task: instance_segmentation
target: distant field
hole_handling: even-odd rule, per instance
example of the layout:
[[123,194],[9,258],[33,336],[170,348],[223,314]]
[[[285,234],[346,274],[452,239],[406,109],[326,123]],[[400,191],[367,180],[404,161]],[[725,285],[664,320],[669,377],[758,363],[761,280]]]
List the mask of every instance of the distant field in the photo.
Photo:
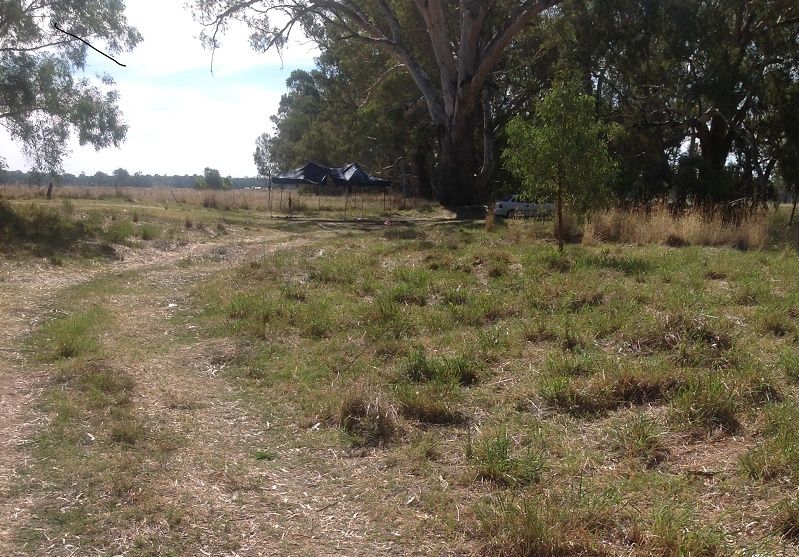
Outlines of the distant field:
[[[799,259],[783,215],[756,218],[740,228],[713,221],[606,215],[560,256],[555,250],[550,222],[497,221],[493,224],[437,221],[438,207],[406,213],[418,222],[324,222],[272,219],[262,211],[110,196],[104,199],[12,200],[16,218],[24,218],[0,253],[0,309],[8,318],[0,333],[0,393],[8,403],[0,425],[8,439],[27,438],[0,459],[0,519],[9,532],[2,554],[57,555],[125,554],[130,555],[488,555],[513,556],[624,555],[799,555],[799,434],[794,426],[799,417]],[[54,250],[41,246],[68,229],[77,239]],[[50,237],[23,228],[49,223]],[[116,259],[88,247],[113,246]]]
[[[314,193],[301,193],[293,189],[273,188],[271,193],[267,190],[241,190],[219,191],[178,188],[121,188],[68,186],[55,188],[54,197],[64,199],[105,200],[115,201],[124,200],[130,203],[149,205],[176,204],[212,209],[231,210],[237,209],[252,210],[278,216],[332,216],[352,218],[418,214],[423,213],[435,216],[437,205],[427,200],[414,198],[406,198],[396,192],[375,193],[354,191],[349,195],[318,195]],[[45,199],[46,187],[17,185],[13,186],[0,186],[0,198],[21,200],[26,199]]]

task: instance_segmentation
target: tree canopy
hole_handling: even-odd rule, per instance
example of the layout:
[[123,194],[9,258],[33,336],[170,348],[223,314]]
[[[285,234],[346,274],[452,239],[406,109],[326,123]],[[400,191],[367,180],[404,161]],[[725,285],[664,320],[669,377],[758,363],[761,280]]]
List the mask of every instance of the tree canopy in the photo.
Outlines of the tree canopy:
[[122,0],[71,0],[67,2],[24,2],[20,0],[0,1],[0,123],[20,145],[36,169],[53,172],[59,171],[67,149],[67,141],[72,134],[76,135],[81,145],[89,144],[98,149],[122,143],[127,130],[118,106],[118,93],[111,88],[113,81],[107,75],[97,80],[82,76],[87,60],[87,48],[85,44],[57,30],[55,26],[99,44],[112,54],[130,50],[142,39],[137,30],[127,24]]
[[[196,16],[207,28],[204,38],[208,47],[217,48],[222,34],[232,18],[245,22],[252,29],[251,43],[258,50],[284,46],[292,28],[297,24],[321,46],[347,41],[359,43],[387,57],[393,65],[376,76],[375,85],[399,69],[407,73],[428,113],[433,135],[438,139],[438,153],[436,189],[439,198],[446,203],[474,203],[486,197],[486,182],[494,170],[493,120],[487,93],[488,84],[509,45],[536,17],[558,4],[560,0],[526,0],[522,2],[470,0],[447,2],[440,0],[415,0],[405,3],[387,0],[300,0],[289,2],[275,0],[194,0]],[[281,14],[287,24],[274,26],[274,14]]]
[[[534,114],[534,102],[552,85],[558,60],[575,67],[584,92],[595,98],[595,113],[600,120],[624,129],[610,147],[620,172],[610,187],[622,203],[642,203],[665,198],[680,205],[724,203],[744,199],[754,208],[776,197],[778,160],[785,152],[784,93],[799,77],[799,4],[783,0],[564,0],[529,18],[505,46],[483,85],[475,111],[465,111],[468,85],[457,86],[450,127],[440,125],[410,68],[399,61],[382,39],[371,40],[352,16],[334,11],[344,2],[299,2],[291,6],[308,8],[302,17],[289,19],[304,27],[323,51],[316,69],[292,76],[269,143],[274,163],[282,170],[313,159],[338,164],[355,159],[400,181],[408,176],[436,187],[440,199],[467,203],[486,194],[515,190],[519,182],[491,160],[508,146],[507,124],[514,116]],[[473,6],[468,2],[418,2],[404,4],[388,2],[400,26],[398,33],[446,105],[448,47],[459,67]],[[240,3],[229,1],[226,5],[251,25],[258,47],[279,46],[287,28],[261,25],[271,12],[246,16]],[[518,4],[495,2],[487,4],[480,41],[485,45],[512,17]],[[352,2],[390,43],[394,36],[379,1]],[[432,35],[425,13],[440,8],[447,22],[446,44]],[[211,40],[220,16],[221,2],[205,2],[203,12]],[[461,167],[448,170],[450,154]],[[452,191],[446,192],[445,176],[450,175]],[[258,2],[256,8],[277,6],[270,2]],[[471,194],[459,186],[471,182]],[[353,30],[360,38],[348,37]]]

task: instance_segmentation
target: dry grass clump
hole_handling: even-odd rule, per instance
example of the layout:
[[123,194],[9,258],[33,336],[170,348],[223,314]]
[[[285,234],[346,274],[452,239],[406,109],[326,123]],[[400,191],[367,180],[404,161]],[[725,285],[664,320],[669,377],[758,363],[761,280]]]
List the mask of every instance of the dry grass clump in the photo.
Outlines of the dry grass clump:
[[772,405],[766,411],[760,433],[764,436],[759,444],[748,451],[741,457],[740,464],[743,471],[748,477],[758,480],[769,480],[779,478],[789,478],[795,481],[799,476],[799,433],[794,426],[799,418],[799,406],[793,401]]
[[549,494],[521,499],[500,497],[477,508],[481,536],[484,540],[483,554],[500,557],[596,557],[610,554],[603,546],[599,533],[612,527],[620,517],[612,515],[610,500],[582,493],[561,499]]
[[704,366],[718,368],[729,367],[735,354],[730,354],[733,344],[733,338],[726,329],[714,327],[704,316],[690,316],[680,313],[662,316],[657,323],[646,330],[636,338],[626,344],[632,352],[643,355],[648,355],[658,352],[666,353],[679,364],[687,367]]
[[491,435],[487,435],[473,446],[469,443],[467,447],[467,456],[472,459],[476,468],[476,475],[478,479],[489,481],[506,486],[517,486],[537,482],[540,478],[544,463],[544,453],[528,447],[524,449],[516,449],[514,440],[508,435],[507,430]]
[[401,384],[396,386],[396,394],[403,417],[423,423],[438,425],[455,425],[464,423],[467,419],[465,415],[458,407],[458,388],[455,384],[434,382],[426,384]]
[[606,369],[588,376],[571,377],[562,373],[549,373],[542,380],[539,391],[544,400],[563,411],[578,416],[587,416],[601,414],[624,406],[644,404],[661,401],[667,398],[685,383],[682,372],[677,369],[658,366],[635,365],[631,362],[617,363],[607,362]]
[[649,467],[654,466],[667,458],[669,451],[664,442],[665,433],[657,422],[643,414],[635,414],[630,418],[621,422],[613,428],[612,433],[613,446],[622,456],[643,461]]
[[794,541],[799,540],[799,498],[794,498],[783,501],[779,507],[776,519],[776,525],[778,530],[783,537]]
[[384,397],[365,388],[359,388],[346,394],[342,400],[339,413],[339,425],[351,438],[354,445],[359,446],[382,446],[393,440],[399,431],[398,419],[396,409]]
[[697,212],[689,212],[682,215],[674,215],[664,206],[658,206],[649,211],[637,210],[610,209],[594,212],[586,223],[583,230],[583,243],[587,245],[595,245],[602,242],[616,242],[636,244],[656,244],[678,247],[689,245],[718,246],[731,246],[740,249],[761,249],[767,246],[769,238],[769,216],[760,212],[738,224],[724,222],[719,214],[708,217]]
[[741,426],[738,415],[740,405],[733,387],[720,378],[714,375],[693,378],[681,391],[674,401],[673,418],[679,424],[689,429],[697,431],[706,431],[721,430],[727,433],[735,433]]

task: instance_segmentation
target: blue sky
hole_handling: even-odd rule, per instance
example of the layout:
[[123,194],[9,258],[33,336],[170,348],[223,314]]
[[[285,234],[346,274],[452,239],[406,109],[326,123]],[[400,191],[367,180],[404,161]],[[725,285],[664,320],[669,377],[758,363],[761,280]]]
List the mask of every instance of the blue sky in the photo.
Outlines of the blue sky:
[[[223,175],[252,176],[256,173],[252,158],[256,136],[272,128],[268,117],[276,112],[280,97],[285,90],[285,82],[293,69],[311,69],[318,50],[303,37],[297,35],[283,54],[283,60],[275,53],[258,54],[249,48],[247,28],[233,26],[223,39],[223,47],[216,52],[213,76],[210,71],[210,53],[203,49],[197,37],[201,29],[179,0],[126,0],[128,20],[142,32],[144,40],[133,52],[120,54],[117,58],[128,67],[122,68],[90,50],[90,74],[107,73],[112,77],[121,96],[120,104],[129,127],[127,140],[121,147],[95,151],[91,146],[81,147],[75,141],[64,165],[65,172],[92,174],[99,170],[108,173],[121,166],[131,173],[188,174],[201,173],[205,166],[217,167]],[[30,165],[6,135],[0,133],[0,149],[11,169],[27,169]]]

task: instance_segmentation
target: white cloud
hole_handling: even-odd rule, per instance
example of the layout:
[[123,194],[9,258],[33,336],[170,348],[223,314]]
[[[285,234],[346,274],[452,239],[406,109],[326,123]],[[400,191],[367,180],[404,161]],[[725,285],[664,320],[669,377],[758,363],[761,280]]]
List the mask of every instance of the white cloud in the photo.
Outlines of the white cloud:
[[[210,53],[203,49],[197,37],[201,29],[180,2],[159,0],[128,0],[128,20],[140,30],[145,40],[132,52],[119,55],[118,59],[128,67],[122,68],[98,55],[91,55],[92,71],[108,73],[116,80],[120,96],[120,105],[130,127],[126,141],[120,148],[96,151],[90,146],[81,147],[74,142],[71,156],[65,162],[65,171],[73,173],[102,171],[107,172],[119,167],[147,173],[172,174],[200,173],[205,166],[217,167],[224,175],[244,176],[256,174],[252,158],[255,138],[270,127],[269,116],[275,113],[288,76],[293,68],[310,66],[318,51],[306,41],[295,40],[284,52],[283,66],[277,53],[258,54],[250,49],[247,29],[241,26],[233,26],[225,36],[222,48],[216,52],[213,77],[210,72]],[[4,132],[0,134],[0,152],[6,157],[9,168],[27,168],[28,163]]]

